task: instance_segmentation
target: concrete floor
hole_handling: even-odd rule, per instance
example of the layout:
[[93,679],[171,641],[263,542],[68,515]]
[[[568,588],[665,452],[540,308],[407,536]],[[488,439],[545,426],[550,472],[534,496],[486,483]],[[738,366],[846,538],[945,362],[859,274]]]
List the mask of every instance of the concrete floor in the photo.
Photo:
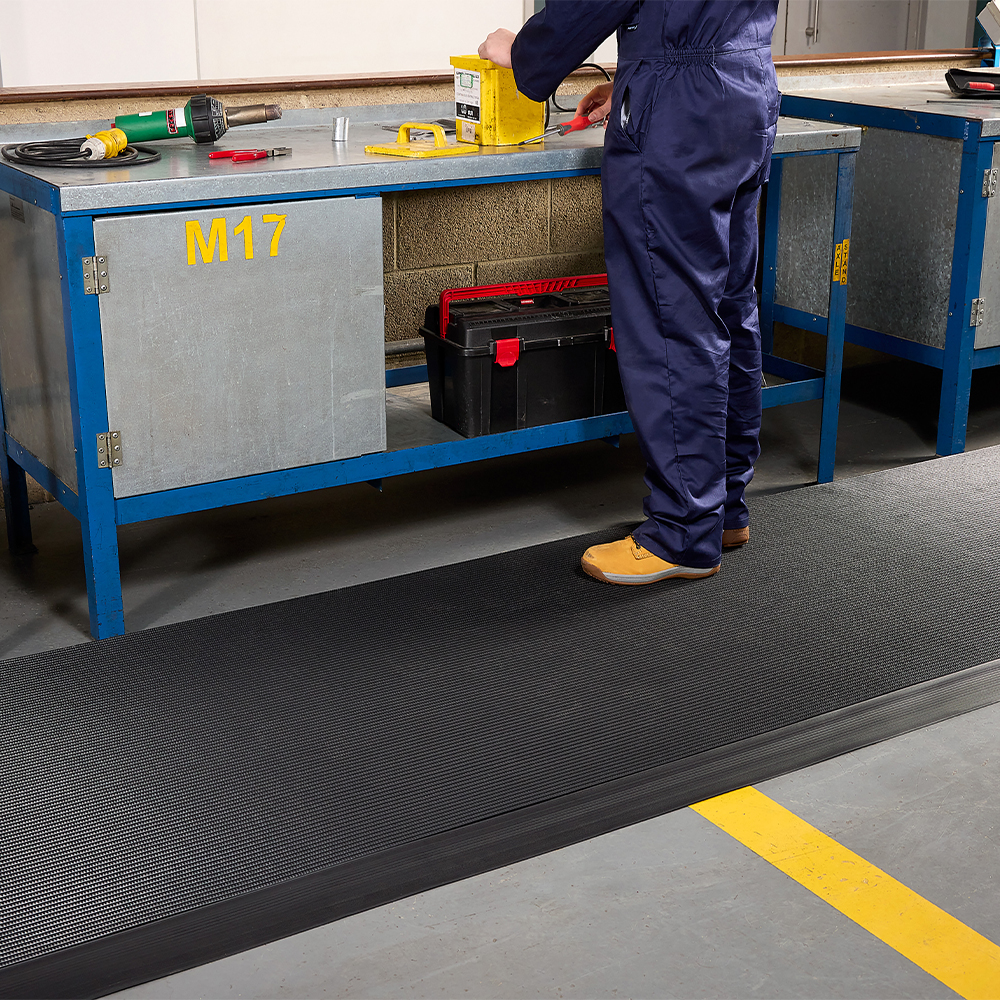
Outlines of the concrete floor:
[[[942,997],[956,994],[688,809],[404,901],[116,995],[135,998],[200,997]],[[344,586],[582,533],[639,517],[644,490],[635,440],[626,438],[618,450],[596,443],[387,480],[381,495],[365,484],[125,527],[119,532],[127,626],[133,630]],[[997,727],[1000,707],[995,706],[763,784],[763,791],[989,938],[1000,943],[1000,813]],[[53,503],[32,512],[38,554],[27,568],[0,557],[0,659],[88,641],[79,531],[71,516]],[[939,373],[893,360],[845,371],[837,478],[933,458]],[[814,479],[819,404],[805,403],[766,411],[754,493],[805,487]],[[1000,372],[976,372],[969,429],[969,448],[1000,444]],[[422,406],[420,399],[404,393],[397,405]]]

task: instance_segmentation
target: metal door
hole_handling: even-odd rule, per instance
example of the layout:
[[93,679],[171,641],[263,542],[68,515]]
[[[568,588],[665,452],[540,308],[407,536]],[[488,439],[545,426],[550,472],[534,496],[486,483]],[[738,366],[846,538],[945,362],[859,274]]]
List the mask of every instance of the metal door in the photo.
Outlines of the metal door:
[[384,329],[381,200],[349,197],[222,208],[197,208],[94,220],[96,252],[107,259],[110,289],[99,296],[110,430],[121,431],[124,463],[113,471],[115,496],[123,497],[319,463],[385,450]]
[[[919,37],[922,6],[918,1],[904,0],[787,0],[786,19],[776,27],[774,52],[789,55],[901,50],[920,47],[922,43]],[[784,46],[777,42],[784,32]]]
[[1000,346],[1000,206],[1000,196],[996,179],[1000,172],[1000,141],[993,144],[992,169],[998,174],[984,179],[984,194],[994,193],[989,196],[980,287],[981,318],[979,322],[974,345],[976,349]]
[[[848,324],[943,349],[947,330],[953,252],[963,142],[936,136],[868,128],[857,160],[847,310]],[[837,178],[832,158],[816,156],[786,160],[783,176],[776,303],[825,316],[830,272],[829,236],[834,222],[829,207]]]

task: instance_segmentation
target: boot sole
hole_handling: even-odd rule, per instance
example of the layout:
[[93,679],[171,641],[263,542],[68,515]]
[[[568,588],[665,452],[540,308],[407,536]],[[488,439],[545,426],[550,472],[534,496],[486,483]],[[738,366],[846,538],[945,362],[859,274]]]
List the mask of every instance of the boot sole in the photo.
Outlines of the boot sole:
[[617,585],[636,586],[649,584],[668,578],[689,580],[706,578],[720,571],[721,565],[703,570],[684,567],[677,567],[639,576],[630,574],[620,574],[606,573],[596,566],[581,560],[581,567],[589,576],[602,582]]

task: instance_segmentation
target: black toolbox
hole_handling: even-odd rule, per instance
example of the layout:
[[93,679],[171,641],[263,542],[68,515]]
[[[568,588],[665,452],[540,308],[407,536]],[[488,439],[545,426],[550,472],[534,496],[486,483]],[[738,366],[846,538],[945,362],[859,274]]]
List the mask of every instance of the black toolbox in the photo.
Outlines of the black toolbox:
[[615,353],[606,274],[444,291],[438,304],[428,307],[421,332],[424,338],[433,418],[470,437],[625,410]]

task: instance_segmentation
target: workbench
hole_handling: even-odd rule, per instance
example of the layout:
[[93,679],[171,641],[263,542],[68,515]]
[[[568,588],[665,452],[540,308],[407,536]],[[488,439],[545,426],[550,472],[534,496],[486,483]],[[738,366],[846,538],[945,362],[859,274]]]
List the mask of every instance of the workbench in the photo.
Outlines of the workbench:
[[[291,146],[287,157],[236,164],[207,158],[211,146],[161,142],[162,160],[147,166],[82,169],[28,169],[0,162],[0,258],[0,395],[3,423],[0,458],[10,548],[15,554],[32,551],[25,471],[53,494],[81,523],[92,634],[100,638],[125,632],[116,527],[128,523],[493,457],[622,435],[632,430],[624,412],[467,439],[405,407],[386,405],[386,389],[426,381],[426,366],[384,369],[381,195],[387,192],[598,174],[604,133],[598,128],[522,148],[485,148],[471,155],[421,160],[365,155],[363,146],[391,139],[378,122],[433,121],[451,110],[448,104],[287,112],[281,123],[242,128],[218,144],[230,148]],[[832,479],[847,287],[846,269],[828,284],[821,308],[828,342],[825,372],[767,355],[764,406],[823,398],[818,480]],[[862,130],[782,119],[774,149],[775,165],[789,157],[832,159],[837,179],[818,255],[830,261],[850,237],[854,162]],[[3,143],[95,132],[103,122],[10,126],[0,131]],[[769,212],[764,249],[764,299],[774,294],[780,248],[790,237]],[[351,117],[349,143],[331,142],[332,115]],[[767,203],[780,199],[781,169],[777,169]]]
[[[995,203],[1000,155],[1000,100],[955,97],[947,88],[943,68],[929,72],[869,75],[847,79],[810,77],[782,81],[782,112],[820,121],[848,123],[867,128],[857,165],[856,206],[846,336],[849,341],[943,370],[936,453],[944,456],[964,450],[973,369],[1000,365],[1000,211]],[[786,166],[783,209],[796,213],[798,233],[827,222],[831,175],[818,162]],[[816,313],[824,295],[820,269],[799,268],[777,284],[773,318],[795,326],[823,330],[823,319]]]

